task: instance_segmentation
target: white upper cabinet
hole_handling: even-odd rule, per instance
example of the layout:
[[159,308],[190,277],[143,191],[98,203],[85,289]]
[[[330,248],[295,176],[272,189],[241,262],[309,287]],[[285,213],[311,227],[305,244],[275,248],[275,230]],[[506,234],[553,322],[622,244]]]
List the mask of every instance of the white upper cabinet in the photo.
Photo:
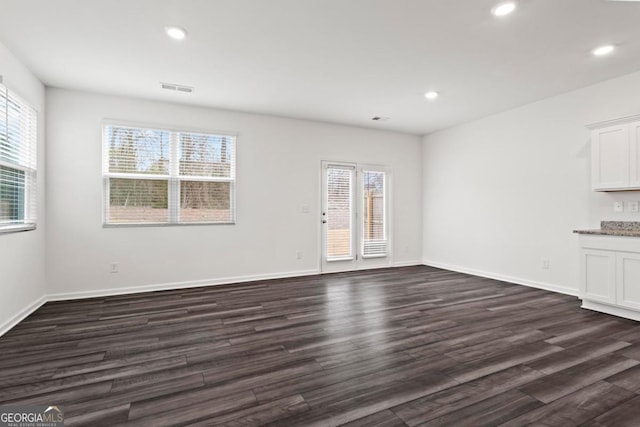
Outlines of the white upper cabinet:
[[628,125],[619,125],[592,131],[592,177],[594,190],[608,190],[625,189],[630,186],[630,154],[629,131]]
[[596,191],[614,191],[640,189],[640,121],[632,121],[625,123],[620,120],[599,125],[591,125],[592,163],[592,188]]
[[631,159],[630,166],[630,186],[634,188],[640,188],[640,121],[629,124],[630,150],[630,155]]

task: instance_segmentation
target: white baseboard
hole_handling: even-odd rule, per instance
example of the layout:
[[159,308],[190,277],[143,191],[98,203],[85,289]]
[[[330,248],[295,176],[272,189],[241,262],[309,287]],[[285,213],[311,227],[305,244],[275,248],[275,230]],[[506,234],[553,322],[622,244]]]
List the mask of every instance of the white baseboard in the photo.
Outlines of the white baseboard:
[[131,294],[167,290],[173,290],[207,286],[215,286],[229,284],[250,282],[255,281],[296,277],[315,275],[320,274],[320,270],[303,270],[284,273],[274,273],[258,275],[237,276],[195,281],[164,283],[165,284],[148,285],[88,291],[50,294],[46,296],[46,301],[58,301],[102,297],[127,294]]
[[406,267],[411,266],[422,265],[424,261],[420,260],[415,260],[413,261],[407,261],[395,262],[393,263],[393,267]]
[[35,311],[48,301],[47,300],[46,296],[42,296],[8,320],[2,324],[0,324],[0,337],[2,336]]
[[510,276],[473,269],[457,266],[442,263],[425,259],[422,263],[428,266],[444,269],[476,276],[488,278],[512,283],[525,286],[546,290],[578,297],[578,290],[565,287],[553,284],[534,281]]
[[640,313],[634,310],[627,309],[625,308],[587,300],[583,300],[581,308],[604,313],[633,320],[640,321]]

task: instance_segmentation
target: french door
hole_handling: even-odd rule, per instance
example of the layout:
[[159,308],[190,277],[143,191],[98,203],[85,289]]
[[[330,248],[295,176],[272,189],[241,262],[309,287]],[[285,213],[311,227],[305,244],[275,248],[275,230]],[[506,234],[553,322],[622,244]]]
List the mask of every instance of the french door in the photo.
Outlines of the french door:
[[389,218],[389,172],[382,166],[359,165],[355,163],[333,162],[324,161],[322,165],[322,208],[321,219],[322,235],[321,266],[322,272],[335,272],[388,266],[392,262],[389,250],[390,223]]

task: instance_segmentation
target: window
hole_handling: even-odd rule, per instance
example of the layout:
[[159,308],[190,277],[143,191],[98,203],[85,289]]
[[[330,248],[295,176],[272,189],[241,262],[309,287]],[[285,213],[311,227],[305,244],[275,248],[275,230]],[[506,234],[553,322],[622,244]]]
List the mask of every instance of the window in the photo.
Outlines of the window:
[[177,131],[109,124],[103,127],[103,169],[105,190],[104,221],[105,225],[145,224],[226,224],[235,222],[235,136],[230,135]]
[[36,225],[37,141],[37,112],[23,100],[0,83],[0,232],[17,231],[34,229]]
[[382,257],[387,255],[387,239],[386,224],[385,179],[386,175],[384,171],[366,170],[366,168],[363,172],[363,237],[362,241],[363,247],[362,253],[364,258]]

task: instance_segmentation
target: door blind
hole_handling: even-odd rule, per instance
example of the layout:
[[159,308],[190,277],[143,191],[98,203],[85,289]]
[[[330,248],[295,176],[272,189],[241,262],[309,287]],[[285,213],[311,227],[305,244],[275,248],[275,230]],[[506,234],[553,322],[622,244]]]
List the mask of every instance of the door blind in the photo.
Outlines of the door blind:
[[387,255],[386,213],[385,188],[385,172],[381,171],[369,171],[365,170],[363,173],[363,236],[362,241],[363,245],[363,249],[362,253],[363,257],[382,257]]
[[326,170],[327,175],[326,204],[327,208],[326,215],[327,226],[326,239],[326,248],[327,252],[326,257],[328,261],[340,259],[347,259],[353,257],[352,227],[353,227],[353,196],[352,198],[355,170],[350,168],[335,166],[328,166]]

